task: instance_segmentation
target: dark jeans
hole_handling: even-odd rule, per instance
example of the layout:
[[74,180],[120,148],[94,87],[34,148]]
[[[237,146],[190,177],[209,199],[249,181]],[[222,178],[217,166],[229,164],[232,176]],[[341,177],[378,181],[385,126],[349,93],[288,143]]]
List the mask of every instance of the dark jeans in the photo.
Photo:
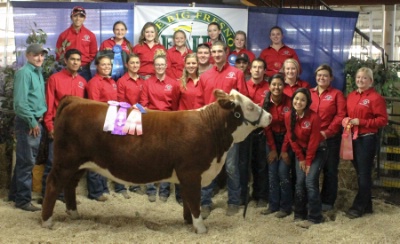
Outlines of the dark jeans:
[[358,187],[358,191],[356,196],[350,209],[356,211],[359,215],[363,215],[366,212],[371,212],[372,210],[371,190],[372,186],[372,168],[377,148],[378,139],[376,133],[371,135],[364,136],[360,136],[355,140],[353,140],[353,151],[354,159],[352,162],[356,170],[357,176]]
[[[287,165],[283,160],[279,159],[273,162],[268,166],[269,178],[269,207],[272,211],[276,211],[281,210],[287,213],[291,213],[292,209],[293,201],[293,196],[291,176],[290,172],[291,168],[291,164]],[[284,138],[284,135],[274,135],[274,139],[277,150],[278,156],[280,155],[283,142]],[[293,154],[290,150],[289,154],[292,155]]]
[[99,197],[105,193],[109,193],[109,191],[107,183],[107,178],[99,174],[95,173],[91,171],[87,171],[87,178],[88,198],[91,199],[95,199]]
[[39,123],[39,127],[42,132],[36,137],[29,135],[30,128],[28,124],[22,119],[17,116],[15,118],[16,149],[16,162],[12,178],[8,197],[10,201],[15,201],[15,207],[22,207],[25,205],[30,203],[32,198],[32,171],[35,164],[43,131],[43,126]]
[[[170,193],[170,183],[168,182],[160,182],[159,185],[159,196],[168,197],[169,197]],[[147,195],[156,195],[157,193],[157,189],[154,183],[148,183],[150,184],[146,184],[147,189],[146,191]]]
[[212,206],[212,202],[213,190],[216,185],[216,180],[214,179],[209,185],[201,188],[201,206]]
[[266,138],[264,133],[254,132],[249,134],[249,135],[243,142],[239,143],[239,169],[241,189],[241,199],[242,203],[246,203],[247,195],[249,194],[248,189],[248,184],[250,177],[250,170],[253,176],[253,190],[252,197],[256,200],[261,200],[268,201],[268,172],[267,153]]
[[315,223],[319,223],[323,221],[322,212],[322,208],[320,196],[319,185],[319,180],[320,172],[323,166],[323,163],[326,157],[327,148],[319,148],[312,163],[310,167],[309,174],[306,176],[305,172],[300,168],[298,159],[296,157],[296,174],[297,178],[295,196],[295,219],[307,219]]
[[322,204],[333,206],[336,200],[338,188],[338,168],[340,160],[339,154],[340,152],[341,135],[337,135],[337,136],[330,138],[326,140],[327,144],[327,159],[325,163],[322,171],[324,176],[323,179],[321,194],[321,198]]

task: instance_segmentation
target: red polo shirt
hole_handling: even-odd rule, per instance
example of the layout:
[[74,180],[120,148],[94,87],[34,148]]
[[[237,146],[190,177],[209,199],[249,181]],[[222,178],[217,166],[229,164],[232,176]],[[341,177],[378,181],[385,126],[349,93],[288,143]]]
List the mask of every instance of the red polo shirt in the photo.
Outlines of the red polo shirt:
[[133,105],[139,102],[142,89],[144,81],[140,78],[136,79],[136,80],[130,77],[129,73],[125,73],[117,82],[117,100],[120,102],[126,102],[132,105]]
[[346,114],[346,101],[342,92],[341,91],[330,86],[320,95],[319,95],[317,87],[310,89],[312,102],[310,109],[311,109],[318,114],[321,120],[321,131],[324,131],[328,139],[329,138],[336,135],[340,133],[342,126],[342,121]]
[[138,74],[142,76],[150,75],[154,75],[155,74],[154,65],[154,61],[153,63],[155,52],[156,54],[156,50],[161,49],[165,51],[166,53],[166,50],[163,45],[159,44],[155,44],[151,49],[147,44],[148,43],[142,43],[144,44],[139,44],[135,45],[133,49],[133,53],[137,54],[139,56],[141,64],[140,67]]
[[263,80],[258,84],[254,83],[252,79],[251,79],[246,82],[247,90],[248,88],[249,97],[253,102],[261,106],[262,106],[267,93],[268,93],[269,89],[269,83],[264,80]]
[[249,60],[249,65],[250,67],[251,63],[255,58],[255,56],[250,50],[246,49],[242,49],[238,52],[235,50],[231,52],[231,54],[240,55],[238,54],[244,53],[248,56]]
[[[68,50],[73,48],[78,49],[81,53],[81,61],[82,61],[81,65],[84,66],[90,64],[94,59],[96,55],[97,51],[97,41],[95,36],[92,32],[82,25],[79,31],[77,32],[72,25],[59,35],[56,45],[56,52],[56,60],[59,60],[61,53],[64,54]],[[65,40],[71,45],[66,46]],[[65,50],[62,49],[64,45]]]
[[111,100],[117,101],[117,87],[116,83],[112,78],[104,77],[101,76],[97,74],[88,82],[88,97],[93,100],[103,102],[107,102]]
[[296,90],[303,87],[309,89],[310,87],[309,83],[305,81],[301,80],[297,80],[297,82],[292,86],[288,85],[290,84],[285,84],[283,93],[285,94],[291,98]]
[[[114,37],[112,37],[102,42],[102,44],[100,46],[99,51],[106,50],[112,50],[112,49],[116,44]],[[125,39],[124,39],[121,45],[123,51],[124,51],[128,54],[132,53],[131,52],[131,48],[133,47],[128,46],[128,44]]]
[[387,125],[388,121],[388,117],[386,107],[386,103],[384,98],[380,94],[376,92],[374,88],[370,88],[363,92],[359,93],[357,90],[350,93],[347,98],[347,113],[350,118],[359,118],[358,134],[377,133],[378,129]]
[[176,80],[180,79],[181,78],[185,63],[184,60],[187,54],[192,53],[192,50],[191,50],[187,48],[187,51],[182,54],[181,52],[177,50],[175,46],[174,46],[169,49],[168,48],[167,55],[168,59],[167,60],[167,65],[166,74],[170,77]]
[[180,96],[180,90],[179,83],[175,80],[167,76],[165,76],[164,80],[159,80],[156,76],[152,76],[144,82],[143,89],[140,99],[140,104],[147,108],[155,110],[168,111],[174,111],[178,109],[179,100]]
[[268,77],[270,77],[279,72],[282,67],[285,60],[289,58],[293,58],[298,62],[300,66],[300,62],[295,50],[285,45],[283,45],[278,51],[273,48],[270,46],[264,49],[261,53],[259,57],[265,61],[267,65],[267,69],[266,73]]
[[80,97],[84,97],[85,90],[87,83],[83,77],[79,75],[73,76],[68,70],[64,69],[50,76],[46,84],[46,95],[47,111],[44,116],[44,122],[46,127],[48,131],[54,131],[54,120],[59,103],[62,98],[67,95],[71,95]]
[[197,106],[201,107],[207,104],[209,104],[215,101],[215,98],[213,94],[214,89],[220,89],[229,94],[232,89],[236,89],[245,96],[249,96],[244,76],[242,71],[226,63],[219,72],[217,66],[213,66],[213,67],[205,72],[200,76],[201,78],[198,84],[199,86],[199,90],[198,99],[196,102],[200,103]]
[[285,121],[285,114],[291,112],[292,103],[290,98],[286,95],[282,93],[282,99],[280,103],[278,104],[273,103],[272,99],[270,100],[271,104],[268,110],[268,111],[272,116],[272,120],[269,126],[264,129],[267,139],[267,143],[270,149],[271,150],[275,150],[277,149],[273,134],[276,133],[286,133],[286,129],[284,121]]
[[186,89],[184,89],[181,85],[180,87],[180,91],[181,93],[179,101],[179,110],[190,110],[199,108],[197,103],[196,101],[198,93],[198,85],[200,81],[200,78],[197,83],[198,84],[194,84],[193,80],[189,77],[186,85]]
[[[282,148],[282,152],[287,152],[289,142],[291,147],[299,161],[305,160],[307,167],[311,165],[317,151],[319,144],[323,139],[322,135],[320,134],[321,122],[319,116],[315,112],[311,110],[307,110],[304,114],[302,118],[297,117],[296,120],[294,131],[291,131],[291,112],[285,113],[285,126],[287,131],[285,137],[285,141]],[[291,137],[292,133],[295,133],[297,137],[297,141],[292,141]],[[303,151],[304,148],[305,154]]]

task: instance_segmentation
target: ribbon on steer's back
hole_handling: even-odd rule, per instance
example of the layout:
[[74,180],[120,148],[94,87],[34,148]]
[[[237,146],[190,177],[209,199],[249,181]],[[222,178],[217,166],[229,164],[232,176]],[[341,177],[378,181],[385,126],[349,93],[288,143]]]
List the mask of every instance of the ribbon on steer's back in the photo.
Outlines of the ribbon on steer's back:
[[[357,139],[358,135],[358,126],[350,124],[350,122],[351,118],[347,117],[342,120],[342,126],[344,127],[342,135],[340,150],[340,157],[344,160],[353,160],[353,151],[352,140],[353,140]],[[351,130],[352,126],[353,128],[354,133],[352,138]]]

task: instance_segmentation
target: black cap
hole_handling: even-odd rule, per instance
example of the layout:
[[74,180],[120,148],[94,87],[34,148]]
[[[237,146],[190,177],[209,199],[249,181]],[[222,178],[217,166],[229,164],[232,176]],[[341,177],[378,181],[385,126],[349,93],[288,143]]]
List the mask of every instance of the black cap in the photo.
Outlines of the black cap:
[[242,54],[237,55],[235,63],[236,62],[237,62],[241,60],[242,60],[248,63],[249,61],[248,55],[244,53],[240,53]]

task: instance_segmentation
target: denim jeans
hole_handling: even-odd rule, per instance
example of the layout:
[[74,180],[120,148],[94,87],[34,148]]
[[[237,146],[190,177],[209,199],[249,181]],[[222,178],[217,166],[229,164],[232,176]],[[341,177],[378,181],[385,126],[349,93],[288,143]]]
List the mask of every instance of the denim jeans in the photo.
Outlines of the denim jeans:
[[[170,193],[170,183],[168,182],[160,182],[159,185],[159,196],[168,197],[169,197]],[[157,193],[157,189],[154,183],[148,183],[150,184],[146,184],[147,189],[146,191],[147,195],[156,195]]]
[[339,155],[340,152],[341,136],[339,135],[334,137],[326,139],[327,145],[327,159],[322,170],[323,174],[323,180],[321,194],[321,198],[322,204],[328,205],[333,207],[336,200],[338,188],[338,168],[340,160]]
[[319,185],[319,178],[323,163],[326,157],[327,148],[319,148],[316,153],[315,157],[310,167],[309,174],[306,176],[305,172],[299,167],[299,161],[296,157],[296,175],[297,183],[296,181],[295,204],[295,219],[307,219],[315,223],[319,223],[323,220],[322,213],[322,208],[320,196]]
[[371,212],[372,210],[371,190],[372,186],[372,168],[377,148],[378,139],[376,133],[371,135],[364,136],[360,136],[355,140],[353,142],[353,149],[354,159],[352,162],[356,170],[357,176],[358,187],[358,191],[356,196],[350,209],[357,211],[361,216],[366,212]]
[[216,186],[216,183],[215,178],[209,185],[201,188],[201,206],[207,206],[211,207],[212,205],[212,199],[214,187]]
[[227,180],[228,200],[228,204],[235,205],[239,206],[240,204],[241,186],[240,186],[239,163],[239,145],[238,143],[234,143],[232,147],[229,150],[227,154],[226,163]]
[[241,199],[242,203],[245,203],[249,194],[248,189],[248,184],[250,177],[250,169],[253,176],[253,192],[252,197],[256,200],[263,200],[268,201],[268,166],[266,158],[267,153],[266,138],[264,133],[255,132],[250,134],[244,141],[239,143],[239,168],[241,191]]
[[15,120],[16,148],[16,162],[11,182],[9,194],[9,200],[15,201],[15,207],[22,207],[25,205],[30,203],[32,198],[32,171],[34,166],[36,162],[36,158],[38,154],[43,128],[41,124],[38,124],[40,129],[40,134],[36,137],[29,135],[30,128],[28,124],[22,119],[16,116]]
[[105,193],[109,193],[108,185],[107,182],[107,178],[101,175],[91,171],[87,171],[87,178],[88,198],[91,199],[95,199],[99,197]]
[[[287,165],[283,160],[279,159],[273,162],[268,166],[269,176],[269,209],[273,211],[277,211],[281,210],[287,213],[292,213],[293,198],[292,183],[291,173],[290,175],[291,168],[291,164]],[[274,135],[274,139],[277,150],[278,156],[280,155],[283,142],[284,138],[284,135]],[[292,155],[293,154],[290,150],[289,154]]]
[[82,76],[88,83],[91,78],[92,78],[92,74],[90,69],[90,65],[86,65],[88,66],[82,66],[82,69],[78,70],[78,74]]

